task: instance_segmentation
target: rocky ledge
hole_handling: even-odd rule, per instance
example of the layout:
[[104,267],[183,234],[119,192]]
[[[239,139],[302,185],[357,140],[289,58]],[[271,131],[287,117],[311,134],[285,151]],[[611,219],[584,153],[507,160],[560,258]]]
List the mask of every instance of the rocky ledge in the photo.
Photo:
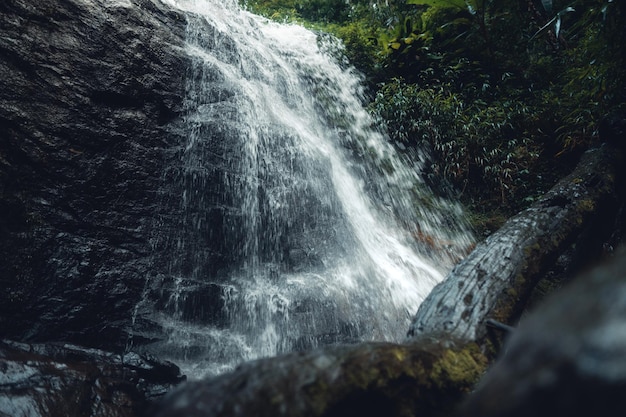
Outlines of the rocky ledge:
[[162,395],[184,379],[177,366],[148,356],[131,353],[120,355],[93,349],[86,349],[71,345],[51,344],[24,344],[5,340],[0,342],[0,416],[56,417],[75,416],[134,416],[144,412],[149,401]]

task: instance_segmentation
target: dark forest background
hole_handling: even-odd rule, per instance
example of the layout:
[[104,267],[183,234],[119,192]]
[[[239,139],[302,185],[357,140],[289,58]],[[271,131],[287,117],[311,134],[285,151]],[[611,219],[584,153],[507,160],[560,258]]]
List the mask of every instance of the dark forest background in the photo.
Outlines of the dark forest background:
[[429,153],[431,162],[425,174],[433,187],[462,201],[471,214],[471,220],[479,234],[486,235],[497,229],[507,217],[529,205],[572,168],[584,151],[605,141],[619,141],[606,132],[623,131],[626,97],[625,77],[626,3],[609,0],[385,0],[246,0],[243,5],[252,11],[282,22],[294,21],[340,38],[345,45],[342,57],[365,75],[370,110],[376,120],[386,125],[391,138],[401,150],[408,152],[417,147]]

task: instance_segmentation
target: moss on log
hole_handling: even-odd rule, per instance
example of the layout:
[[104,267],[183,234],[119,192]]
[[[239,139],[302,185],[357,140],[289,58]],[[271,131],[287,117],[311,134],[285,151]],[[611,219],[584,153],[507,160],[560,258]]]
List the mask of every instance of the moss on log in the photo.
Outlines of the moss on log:
[[360,416],[435,416],[448,414],[453,406],[471,389],[486,367],[487,361],[476,345],[467,345],[461,348],[432,344],[410,344],[368,343],[351,346],[336,347],[308,353],[291,354],[244,364],[232,373],[209,380],[190,383],[170,395],[158,408],[156,415],[161,417],[182,416]]
[[533,287],[554,264],[559,255],[573,244],[583,245],[583,240],[591,240],[590,227],[594,233],[601,231],[602,222],[612,222],[617,206],[616,180],[622,153],[608,145],[585,153],[574,171],[560,181],[547,193],[530,207],[507,221],[504,226],[483,242],[449,274],[447,278],[432,291],[419,308],[408,334],[414,338],[437,335],[467,342],[485,343],[486,330],[485,321],[490,318],[505,323],[512,323],[518,318],[526,303]]

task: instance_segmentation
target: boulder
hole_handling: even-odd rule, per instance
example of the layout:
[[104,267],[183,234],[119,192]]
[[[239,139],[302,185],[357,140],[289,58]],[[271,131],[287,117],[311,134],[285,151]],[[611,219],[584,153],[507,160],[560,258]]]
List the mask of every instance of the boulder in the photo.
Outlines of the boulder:
[[460,349],[451,344],[426,343],[406,345],[383,343],[363,343],[354,346],[332,347],[307,353],[295,353],[246,363],[231,373],[212,379],[187,383],[158,402],[148,414],[160,417],[189,416],[252,416],[333,416],[385,416],[394,417],[441,416],[451,412],[454,406],[472,387],[486,366],[486,360],[475,345]]

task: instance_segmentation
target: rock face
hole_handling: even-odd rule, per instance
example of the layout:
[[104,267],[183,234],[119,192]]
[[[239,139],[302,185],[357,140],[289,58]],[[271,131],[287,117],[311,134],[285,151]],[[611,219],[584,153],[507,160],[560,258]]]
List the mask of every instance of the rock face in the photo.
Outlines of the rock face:
[[146,409],[150,399],[162,395],[174,385],[182,380],[177,367],[172,364],[161,363],[152,358],[140,356],[132,353],[121,355],[67,345],[32,345],[3,341],[0,344],[0,416],[56,417],[77,416],[133,416]]
[[146,276],[151,273],[150,240],[160,212],[162,168],[164,161],[172,157],[172,145],[181,141],[173,127],[182,111],[184,73],[189,63],[182,50],[186,19],[157,0],[54,0],[43,2],[7,0],[0,3],[0,215],[0,252],[4,258],[0,266],[0,326],[3,336],[24,341],[63,340],[91,346],[122,350],[134,305],[141,296]]

